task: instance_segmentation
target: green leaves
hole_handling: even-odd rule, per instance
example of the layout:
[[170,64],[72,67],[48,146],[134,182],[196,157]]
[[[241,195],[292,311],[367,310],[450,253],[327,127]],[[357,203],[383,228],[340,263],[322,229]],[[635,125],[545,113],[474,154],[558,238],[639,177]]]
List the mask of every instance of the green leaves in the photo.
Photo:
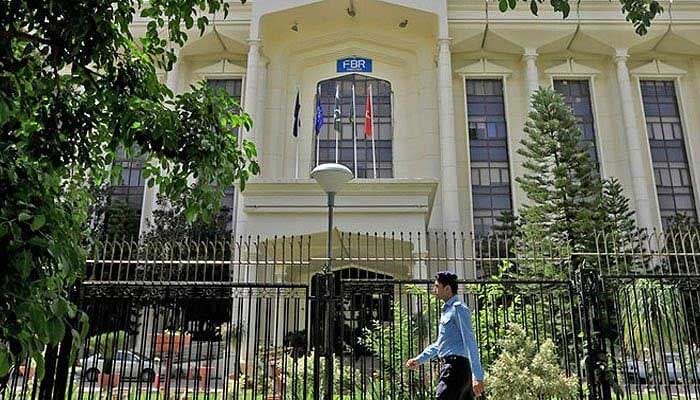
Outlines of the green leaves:
[[[188,26],[205,32],[211,14],[220,19],[229,9],[222,0],[154,0],[146,2],[96,0],[89,2],[59,0],[48,2],[5,2],[0,22],[4,28],[0,53],[0,87],[0,124],[3,134],[0,143],[0,244],[5,256],[0,291],[0,378],[6,374],[9,365],[30,355],[41,375],[45,346],[57,344],[67,332],[86,334],[86,321],[67,295],[71,287],[84,273],[85,257],[90,241],[88,230],[95,221],[117,221],[117,225],[138,233],[138,221],[129,207],[114,201],[103,219],[95,210],[103,208],[95,197],[108,178],[121,179],[120,167],[113,165],[118,149],[125,149],[136,157],[145,154],[154,164],[146,170],[152,184],[159,183],[163,192],[172,199],[188,199],[190,219],[211,217],[222,194],[218,187],[229,187],[259,172],[254,146],[244,143],[240,149],[230,132],[252,126],[249,116],[239,113],[231,97],[214,94],[201,84],[190,93],[176,96],[157,78],[156,65],[168,70],[176,59],[173,49],[186,40]],[[146,28],[143,38],[133,38],[129,30],[138,5]]]
[[499,340],[499,346],[502,350],[487,374],[485,385],[489,399],[500,400],[513,399],[516,392],[515,398],[523,400],[534,400],[542,398],[572,399],[576,397],[578,386],[577,377],[567,376],[566,371],[560,367],[555,344],[549,338],[539,345],[530,337],[520,325],[512,323],[508,325],[507,335]]
[[44,226],[46,222],[46,217],[42,214],[38,214],[40,215],[35,216],[31,225],[31,230],[36,231],[40,229]]
[[[618,0],[622,7],[622,11],[625,15],[626,20],[632,22],[636,32],[640,35],[645,35],[648,31],[654,18],[663,12],[663,8],[657,0]],[[588,1],[586,0],[550,0],[550,4],[554,12],[561,13],[564,19],[569,17],[571,9],[570,1],[576,1],[577,5],[580,1]],[[517,5],[517,0],[498,0],[498,7],[499,11],[504,12],[515,9]],[[539,6],[544,0],[520,0],[524,2],[528,2],[530,11],[533,15],[537,16],[539,11]]]
[[5,376],[9,373],[10,365],[13,363],[12,356],[8,349],[5,345],[0,345],[0,376]]
[[527,260],[520,269],[530,277],[564,277],[569,272],[558,265],[544,261],[553,249],[565,249],[569,246],[580,251],[593,248],[594,234],[602,221],[600,209],[601,184],[585,147],[581,142],[581,133],[571,109],[565,104],[562,96],[552,88],[541,88],[532,97],[532,108],[524,129],[527,135],[517,152],[525,158],[523,165],[526,171],[524,175],[516,178],[530,201],[527,205],[522,206],[519,213],[522,223],[518,229],[523,238],[519,251]]

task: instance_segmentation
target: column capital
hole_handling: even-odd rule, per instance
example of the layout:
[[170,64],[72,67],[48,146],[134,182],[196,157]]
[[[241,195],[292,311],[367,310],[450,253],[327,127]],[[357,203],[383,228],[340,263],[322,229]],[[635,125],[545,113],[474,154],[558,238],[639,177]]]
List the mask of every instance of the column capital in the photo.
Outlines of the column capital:
[[614,59],[616,63],[625,63],[629,58],[629,54],[627,49],[625,48],[621,48],[623,49],[615,49],[615,52]]
[[443,37],[437,39],[438,46],[450,46],[452,41],[452,38],[448,37]]
[[523,59],[526,61],[533,61],[537,59],[538,55],[536,48],[525,48],[523,54]]
[[257,46],[255,47],[259,47],[262,41],[260,38],[250,38],[246,40],[248,41],[247,42],[250,47]]

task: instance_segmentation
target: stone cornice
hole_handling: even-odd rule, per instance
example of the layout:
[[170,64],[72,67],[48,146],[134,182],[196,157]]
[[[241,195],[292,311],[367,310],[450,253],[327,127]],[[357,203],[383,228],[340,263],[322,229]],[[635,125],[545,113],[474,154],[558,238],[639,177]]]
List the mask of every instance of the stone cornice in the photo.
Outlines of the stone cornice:
[[[395,213],[423,214],[427,221],[431,213],[438,184],[437,179],[357,179],[348,184],[336,197],[337,213]],[[326,204],[325,195],[316,182],[310,179],[297,179],[284,178],[280,179],[257,179],[248,183],[242,195],[245,213],[326,213]]]

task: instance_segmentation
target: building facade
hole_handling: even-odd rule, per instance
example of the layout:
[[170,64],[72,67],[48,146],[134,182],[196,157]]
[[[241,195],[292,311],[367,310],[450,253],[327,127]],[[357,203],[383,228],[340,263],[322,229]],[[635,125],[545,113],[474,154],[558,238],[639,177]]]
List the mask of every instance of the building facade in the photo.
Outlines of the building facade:
[[[213,15],[203,36],[193,29],[173,69],[161,78],[175,93],[202,79],[238,98],[254,121],[254,128],[243,135],[257,145],[262,171],[241,194],[231,187],[224,202],[230,211],[230,229],[235,236],[325,235],[325,197],[308,173],[319,162],[342,162],[358,176],[337,199],[336,227],[340,232],[453,231],[487,234],[502,211],[516,210],[527,200],[514,178],[524,173],[519,153],[530,95],[540,86],[552,86],[563,94],[579,119],[584,141],[593,145],[591,155],[602,177],[619,178],[642,226],[660,228],[677,213],[696,217],[700,166],[700,60],[700,2],[688,0],[665,1],[666,13],[656,18],[648,35],[639,36],[620,12],[618,2],[587,0],[565,20],[545,7],[536,18],[524,6],[504,14],[498,11],[496,2],[480,0],[252,0],[243,5],[232,1],[229,16]],[[124,180],[116,193],[139,211],[142,232],[156,205],[157,188],[144,187],[139,161],[125,159]],[[375,121],[372,141],[364,133],[365,103],[371,86]],[[300,130],[297,138],[292,135],[296,93],[300,93]],[[317,96],[324,115],[318,136],[314,131]],[[342,135],[335,135],[333,113],[338,98]],[[135,35],[146,28],[138,20],[132,25]],[[353,97],[356,115],[352,123]]]

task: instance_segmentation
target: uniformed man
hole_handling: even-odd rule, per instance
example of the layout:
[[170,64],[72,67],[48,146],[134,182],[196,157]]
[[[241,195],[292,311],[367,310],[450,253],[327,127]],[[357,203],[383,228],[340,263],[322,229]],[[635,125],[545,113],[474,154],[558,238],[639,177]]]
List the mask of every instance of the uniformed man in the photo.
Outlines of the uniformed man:
[[437,297],[445,302],[442,308],[438,337],[436,342],[430,345],[418,356],[407,361],[406,366],[413,371],[420,365],[437,356],[443,363],[440,376],[436,388],[436,399],[447,400],[471,400],[482,395],[483,389],[483,373],[477,344],[471,322],[471,313],[467,305],[462,302],[457,294],[458,287],[456,274],[446,271],[436,274],[433,292]]

